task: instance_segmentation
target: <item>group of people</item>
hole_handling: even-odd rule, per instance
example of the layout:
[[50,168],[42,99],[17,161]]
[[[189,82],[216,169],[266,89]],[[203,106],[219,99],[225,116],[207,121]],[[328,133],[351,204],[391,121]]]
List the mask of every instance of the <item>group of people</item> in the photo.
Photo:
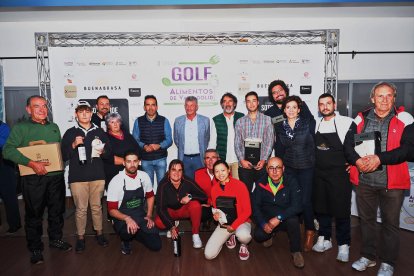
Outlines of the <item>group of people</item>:
[[[176,118],[172,129],[167,118],[158,114],[158,103],[155,96],[147,95],[144,100],[144,114],[136,119],[131,134],[123,129],[121,115],[110,113],[109,97],[101,96],[97,99],[95,115],[88,101],[79,101],[75,110],[77,125],[67,130],[61,138],[58,126],[47,120],[48,112],[45,99],[35,95],[28,99],[26,108],[31,120],[14,125],[3,148],[3,157],[16,163],[31,167],[36,174],[22,177],[22,192],[25,203],[25,230],[32,263],[42,263],[42,218],[45,207],[48,207],[49,235],[49,246],[68,251],[73,247],[62,239],[65,186],[62,172],[47,172],[47,163],[30,160],[19,152],[16,148],[29,145],[31,141],[61,142],[63,160],[69,162],[69,182],[76,209],[77,238],[75,249],[79,254],[85,250],[85,230],[88,204],[91,206],[93,226],[98,244],[105,247],[109,244],[102,232],[102,196],[107,189],[108,214],[121,241],[121,253],[132,254],[131,240],[136,239],[153,251],[161,250],[161,241],[158,230],[167,230],[167,236],[176,239],[179,234],[179,220],[189,219],[191,223],[193,248],[203,248],[199,233],[201,225],[217,224],[204,249],[206,259],[217,258],[224,244],[231,249],[240,243],[239,258],[246,261],[250,255],[248,245],[252,238],[270,248],[275,233],[281,230],[287,231],[294,267],[303,268],[305,263],[302,251],[323,252],[332,248],[332,220],[335,220],[338,261],[348,262],[351,241],[350,218],[352,184],[356,185],[357,203],[362,233],[361,257],[351,265],[359,272],[376,265],[377,249],[375,235],[377,208],[381,210],[381,245],[378,252],[381,265],[377,275],[392,275],[398,254],[399,215],[405,190],[410,188],[407,161],[414,159],[413,116],[395,107],[396,88],[392,83],[382,82],[372,87],[371,98],[373,107],[358,114],[356,120],[340,115],[336,110],[335,98],[330,94],[322,94],[318,100],[318,109],[321,117],[316,120],[300,97],[289,94],[289,88],[282,80],[275,80],[268,85],[269,99],[273,104],[265,113],[259,112],[259,97],[253,90],[245,95],[247,115],[235,111],[238,100],[232,93],[225,93],[220,101],[223,112],[211,118],[199,114],[197,97],[190,96],[185,99],[185,114]],[[380,145],[376,151],[362,154],[358,147],[360,136],[369,137],[372,132],[374,138],[380,136]],[[168,149],[174,142],[179,156],[167,165]],[[81,160],[82,154],[86,155],[86,161]]]

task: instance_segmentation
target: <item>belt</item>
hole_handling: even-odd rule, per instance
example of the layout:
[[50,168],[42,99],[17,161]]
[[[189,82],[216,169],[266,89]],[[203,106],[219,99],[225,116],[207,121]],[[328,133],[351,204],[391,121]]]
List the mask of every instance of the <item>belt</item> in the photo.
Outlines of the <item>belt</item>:
[[196,154],[184,154],[185,157],[196,157],[201,155],[198,153]]

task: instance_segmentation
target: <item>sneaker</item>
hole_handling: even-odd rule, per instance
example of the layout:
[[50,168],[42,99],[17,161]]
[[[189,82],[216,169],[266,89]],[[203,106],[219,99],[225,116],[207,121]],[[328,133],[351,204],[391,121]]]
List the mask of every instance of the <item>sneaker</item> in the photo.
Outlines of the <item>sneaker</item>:
[[365,271],[368,267],[372,267],[376,265],[376,262],[368,259],[364,257],[362,257],[356,261],[352,264],[352,268],[358,271]]
[[249,258],[250,253],[249,252],[247,245],[241,244],[240,247],[239,252],[239,256],[240,260],[248,260]]
[[227,248],[231,249],[235,248],[237,243],[236,242],[236,238],[234,234],[233,233],[227,241],[226,244]]
[[332,248],[332,244],[331,240],[326,240],[325,241],[324,236],[319,236],[316,243],[315,244],[312,248],[313,251],[318,252],[324,252],[329,249]]
[[392,276],[394,271],[394,267],[386,263],[381,263],[380,268],[378,271],[377,276]]
[[348,262],[349,260],[349,248],[350,246],[346,244],[339,246],[338,247],[338,254],[336,259],[341,262]]
[[72,249],[72,245],[62,240],[58,239],[59,240],[50,240],[49,243],[49,247],[54,248],[61,249],[59,250],[66,251],[70,251]]
[[300,253],[302,252],[294,252],[293,254],[292,252],[293,262],[294,266],[297,268],[303,268],[304,266],[304,259],[302,254]]
[[202,242],[200,238],[199,234],[194,234],[192,235],[193,247],[196,248],[201,248],[202,246]]
[[97,235],[96,238],[98,244],[103,247],[107,247],[108,246],[108,242],[107,240],[103,234],[99,235]]
[[132,251],[131,245],[129,241],[121,241],[121,253],[125,255],[129,255],[133,252]]
[[265,248],[271,247],[273,243],[273,238],[268,239],[267,241],[265,241],[262,243]]
[[36,250],[32,251],[30,260],[32,264],[39,264],[43,263],[44,259],[43,258],[42,251],[40,250]]
[[77,239],[75,248],[75,252],[78,253],[82,253],[85,249],[85,239]]
[[314,219],[314,226],[316,231],[318,231],[320,226],[319,223],[320,222],[316,219]]

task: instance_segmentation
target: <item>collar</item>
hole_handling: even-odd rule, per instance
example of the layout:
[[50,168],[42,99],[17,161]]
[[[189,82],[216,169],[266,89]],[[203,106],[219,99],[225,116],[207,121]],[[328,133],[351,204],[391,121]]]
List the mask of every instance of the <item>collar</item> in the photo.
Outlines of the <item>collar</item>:
[[152,119],[148,117],[147,113],[145,113],[145,116],[147,120],[151,122],[155,121],[158,116],[158,112],[156,112],[155,117]]
[[50,122],[46,119],[44,123],[40,123],[32,120],[32,118],[30,118],[29,121],[34,124],[45,125],[51,124],[50,123]]

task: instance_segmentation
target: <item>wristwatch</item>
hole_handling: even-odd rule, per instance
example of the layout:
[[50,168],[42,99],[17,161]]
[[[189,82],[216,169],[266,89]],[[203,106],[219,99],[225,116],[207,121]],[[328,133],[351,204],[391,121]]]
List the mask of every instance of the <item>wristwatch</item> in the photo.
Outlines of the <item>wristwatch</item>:
[[187,194],[188,197],[191,201],[192,199],[192,195],[191,194]]
[[282,221],[282,216],[281,215],[277,215],[276,217],[281,223]]

